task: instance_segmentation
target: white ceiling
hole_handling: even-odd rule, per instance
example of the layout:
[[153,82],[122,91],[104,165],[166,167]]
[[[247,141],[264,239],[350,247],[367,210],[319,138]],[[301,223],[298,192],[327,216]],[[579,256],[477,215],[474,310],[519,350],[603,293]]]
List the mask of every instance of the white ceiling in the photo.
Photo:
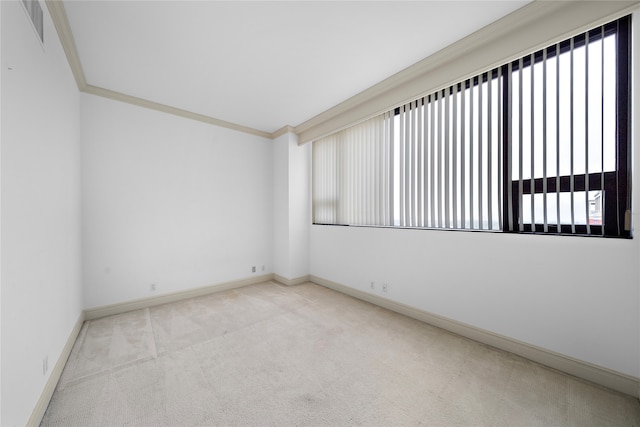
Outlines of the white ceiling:
[[270,133],[286,125],[296,126],[441,49],[525,5],[529,1],[319,1],[146,1],[68,1],[64,3],[82,67],[88,84],[201,114]]

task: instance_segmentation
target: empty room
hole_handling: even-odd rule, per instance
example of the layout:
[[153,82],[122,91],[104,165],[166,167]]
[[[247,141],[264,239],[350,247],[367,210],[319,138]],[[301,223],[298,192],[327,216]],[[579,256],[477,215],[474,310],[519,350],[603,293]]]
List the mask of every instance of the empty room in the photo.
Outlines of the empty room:
[[273,426],[414,425],[443,426],[640,426],[640,243],[634,233],[640,199],[635,126],[639,96],[640,1],[106,1],[2,0],[0,14],[0,426],[91,426],[132,425]]

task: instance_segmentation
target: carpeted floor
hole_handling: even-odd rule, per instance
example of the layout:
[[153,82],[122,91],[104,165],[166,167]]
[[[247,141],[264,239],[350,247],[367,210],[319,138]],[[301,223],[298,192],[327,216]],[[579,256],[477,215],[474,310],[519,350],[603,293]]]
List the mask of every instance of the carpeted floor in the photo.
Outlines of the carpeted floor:
[[578,380],[505,352],[500,351],[310,283],[291,287],[271,282],[85,322],[41,425],[46,426],[214,426],[335,426],[354,425],[377,426],[640,426],[640,402],[634,398]]

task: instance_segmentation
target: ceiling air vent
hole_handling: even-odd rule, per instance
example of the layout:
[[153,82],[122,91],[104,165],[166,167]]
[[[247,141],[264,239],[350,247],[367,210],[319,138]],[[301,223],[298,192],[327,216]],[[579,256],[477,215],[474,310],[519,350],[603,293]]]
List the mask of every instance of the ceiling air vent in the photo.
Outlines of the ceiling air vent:
[[43,11],[41,6],[38,0],[21,0],[30,18],[34,28],[39,37],[41,42],[44,43],[43,15]]

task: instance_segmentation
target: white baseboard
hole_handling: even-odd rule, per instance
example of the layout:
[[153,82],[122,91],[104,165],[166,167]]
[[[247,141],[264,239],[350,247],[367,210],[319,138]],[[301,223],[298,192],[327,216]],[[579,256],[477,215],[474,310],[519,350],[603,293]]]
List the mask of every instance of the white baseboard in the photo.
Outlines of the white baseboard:
[[311,275],[309,281],[390,310],[471,339],[512,353],[526,358],[530,360],[602,386],[636,397],[640,397],[640,379],[545,349],[460,322],[399,303],[371,294],[325,279]]
[[273,276],[273,280],[274,280],[280,283],[288,286],[292,286],[304,283],[310,281],[310,276],[308,275],[292,279],[288,279],[282,276],[275,274]]
[[274,279],[274,274],[267,274],[241,280],[221,283],[193,289],[160,295],[155,297],[138,299],[84,310],[84,315],[86,320],[92,320],[116,314],[120,314],[139,309],[146,308],[168,303],[205,295],[213,293],[242,287],[257,284]]
[[45,413],[71,352],[80,331],[84,322],[84,313],[81,313],[77,320],[57,361],[50,375],[31,415],[25,426],[39,426]]
[[309,281],[435,326],[474,340],[518,355],[533,361],[597,384],[616,390],[635,397],[640,397],[640,379],[598,366],[497,334],[460,322],[427,312],[312,275],[291,279],[272,274],[268,274],[242,280],[229,282],[148,298],[83,310],[69,336],[61,354],[26,425],[31,426],[38,426],[42,420],[84,321],[181,300],[274,280],[286,285],[295,285]]

